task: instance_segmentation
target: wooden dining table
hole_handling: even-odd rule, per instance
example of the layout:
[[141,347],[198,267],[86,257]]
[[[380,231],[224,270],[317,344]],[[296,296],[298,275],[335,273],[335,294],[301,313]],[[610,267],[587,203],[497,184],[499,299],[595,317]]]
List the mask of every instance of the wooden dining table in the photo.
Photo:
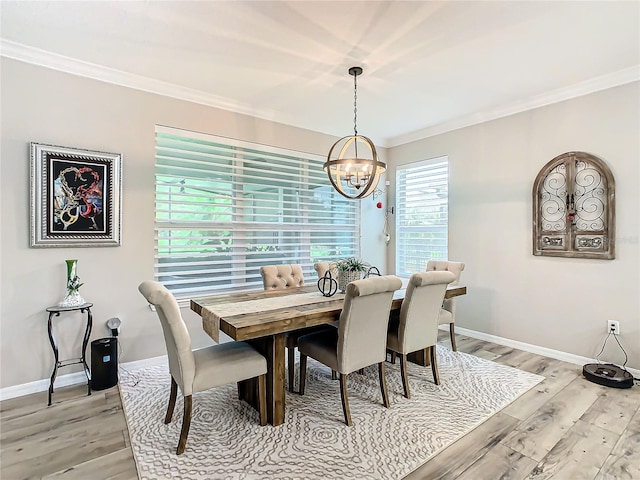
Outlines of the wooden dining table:
[[[331,297],[324,297],[315,285],[280,290],[266,290],[222,294],[190,299],[190,308],[203,318],[203,330],[219,343],[219,331],[223,332],[234,340],[247,341],[266,357],[268,369],[266,385],[267,407],[267,420],[273,425],[283,424],[285,417],[286,376],[285,365],[285,333],[307,327],[331,323],[338,320],[344,303],[344,294],[339,293]],[[257,409],[259,404],[257,379],[252,379],[237,383],[239,396]],[[445,299],[466,294],[466,286],[455,285],[447,288]],[[392,311],[400,309],[405,293],[403,289],[395,292],[391,307]],[[424,365],[428,364],[427,356],[419,353],[413,358],[416,362]]]

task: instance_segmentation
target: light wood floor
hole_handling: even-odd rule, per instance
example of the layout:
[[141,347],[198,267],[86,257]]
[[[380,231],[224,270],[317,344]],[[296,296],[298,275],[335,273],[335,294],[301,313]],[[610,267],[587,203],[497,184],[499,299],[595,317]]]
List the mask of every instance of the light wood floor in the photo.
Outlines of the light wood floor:
[[[622,390],[602,387],[586,381],[581,374],[581,367],[506,347],[458,335],[458,350],[545,376],[546,380],[426,463],[405,479],[461,479],[465,480],[532,479],[576,480],[581,479],[640,479],[640,387]],[[2,480],[25,479],[138,479],[117,387],[86,396],[83,385],[56,391],[52,407],[46,407],[46,392],[4,401],[0,405],[0,476]],[[439,341],[448,346],[448,338],[443,332]]]

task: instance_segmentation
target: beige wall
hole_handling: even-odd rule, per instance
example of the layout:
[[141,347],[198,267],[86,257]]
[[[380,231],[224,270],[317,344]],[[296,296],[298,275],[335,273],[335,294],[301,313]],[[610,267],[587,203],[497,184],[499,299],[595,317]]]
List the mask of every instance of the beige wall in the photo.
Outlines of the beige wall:
[[[108,336],[105,321],[115,315],[122,319],[121,361],[125,362],[157,356],[166,353],[158,318],[147,307],[137,288],[140,281],[154,277],[154,124],[160,124],[321,154],[328,151],[335,138],[314,132],[75,76],[3,58],[1,65],[1,111],[2,117],[0,185],[2,223],[0,255],[1,269],[0,324],[1,352],[0,387],[8,387],[48,378],[53,365],[53,358],[46,331],[46,307],[57,303],[64,294],[66,273],[64,259],[78,258],[78,274],[84,283],[80,294],[94,304],[94,326],[92,339]],[[30,141],[123,154],[123,243],[121,247],[97,248],[29,248],[29,145]],[[372,199],[363,205],[363,257],[378,265],[385,260],[381,214],[372,208]],[[77,349],[83,335],[81,318],[68,315],[55,319],[62,358],[80,356]],[[196,347],[211,342],[201,331],[200,320],[187,309],[182,309]],[[65,368],[59,374],[72,373],[74,368]]]
[[[154,167],[154,124],[161,124],[323,154],[335,139],[330,136],[79,77],[2,58],[1,73],[0,230],[0,384],[2,388],[48,378],[54,361],[46,333],[45,307],[57,303],[64,293],[65,259],[78,258],[83,297],[95,303],[93,339],[108,335],[104,322],[113,315],[122,318],[121,361],[126,362],[165,354],[160,324],[137,291],[140,280],[153,277]],[[585,356],[593,356],[603,337],[606,319],[618,319],[622,327],[622,341],[630,354],[630,365],[640,369],[639,270],[639,142],[638,83],[592,95],[380,152],[393,165],[447,154],[451,162],[450,257],[468,262],[463,276],[470,294],[459,302],[459,321],[461,326],[515,340]],[[110,248],[29,249],[29,141],[123,153],[123,246]],[[612,261],[578,260],[532,257],[531,252],[531,185],[539,169],[553,156],[571,150],[583,150],[599,156],[610,166],[617,181],[617,258]],[[375,265],[384,265],[385,249],[381,236],[383,210],[377,210],[372,197],[363,201],[362,255]],[[55,319],[63,358],[77,355],[70,346],[78,346],[82,336],[80,317],[67,316]],[[197,317],[187,309],[182,310],[196,346],[208,344]],[[393,244],[387,248],[390,272],[394,268]],[[75,371],[67,367],[60,374]]]
[[[639,83],[635,83],[392,148],[389,153],[390,176],[396,177],[394,166],[444,155],[450,157],[449,258],[466,262],[463,281],[469,288],[468,295],[458,302],[458,324],[463,327],[509,339],[587,357],[596,355],[604,339],[607,319],[620,320],[620,339],[629,354],[629,367],[640,368],[640,258],[639,253],[640,185],[640,106]],[[576,150],[584,151],[602,158],[612,170],[616,183],[617,239],[615,260],[597,260],[536,257],[532,256],[532,186],[537,173],[549,160],[562,153]],[[611,338],[604,359],[617,362],[624,360]],[[389,265],[392,271],[396,261],[390,248]]]

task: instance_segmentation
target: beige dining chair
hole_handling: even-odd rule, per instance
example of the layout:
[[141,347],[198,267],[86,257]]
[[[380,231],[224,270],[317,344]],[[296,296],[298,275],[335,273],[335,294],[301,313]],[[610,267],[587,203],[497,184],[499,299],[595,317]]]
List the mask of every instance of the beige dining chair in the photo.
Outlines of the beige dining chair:
[[389,407],[385,373],[386,343],[389,315],[394,291],[402,287],[402,281],[397,276],[381,276],[355,281],[348,284],[338,329],[333,328],[320,332],[303,336],[298,339],[298,348],[300,352],[300,394],[303,395],[305,390],[307,357],[311,357],[340,373],[340,389],[345,423],[351,427],[352,423],[347,392],[347,379],[349,374],[373,364],[378,364],[380,384],[384,407]]
[[430,272],[412,274],[407,287],[405,295],[398,317],[391,317],[387,337],[387,349],[398,354],[400,359],[401,374],[405,398],[410,398],[407,367],[407,354],[427,348],[429,349],[432,371],[435,385],[440,384],[436,360],[436,346],[438,334],[439,317],[441,313],[444,296],[448,284],[455,280],[455,276],[452,272],[436,271]]
[[182,393],[184,404],[182,427],[176,454],[180,455],[184,452],[190,427],[192,410],[192,395],[215,387],[258,377],[259,415],[261,425],[266,425],[266,383],[267,363],[265,358],[246,342],[230,342],[192,350],[190,336],[176,300],[170,291],[160,283],[152,281],[143,281],[138,288],[149,304],[154,305],[161,324],[167,349],[171,382],[171,389],[168,408],[163,423],[168,424],[172,419],[178,387]]
[[[458,285],[460,280],[461,273],[465,267],[465,263],[461,262],[432,260],[427,263],[426,271],[447,271],[452,273],[455,275],[455,279],[450,285]],[[450,336],[453,351],[457,351],[454,326],[455,322],[456,304],[455,299],[445,299],[443,302],[443,310],[449,314],[442,314],[439,322],[440,325],[449,324]]]
[[319,279],[323,277],[327,271],[331,271],[332,277],[337,280],[337,269],[331,266],[333,262],[314,262],[314,268],[316,272]]
[[279,290],[289,288],[301,287],[304,286],[304,278],[301,266],[296,264],[285,264],[281,265],[274,265],[262,266],[260,269],[260,273],[262,277],[264,290]]
[[[304,286],[304,278],[301,266],[296,264],[285,264],[281,265],[270,265],[261,267],[260,271],[263,281],[263,286],[265,290],[279,290]],[[286,343],[288,358],[288,387],[290,392],[294,393],[295,361],[295,349],[297,345],[297,340],[300,336],[324,329],[326,326],[318,326],[292,331],[286,333]]]

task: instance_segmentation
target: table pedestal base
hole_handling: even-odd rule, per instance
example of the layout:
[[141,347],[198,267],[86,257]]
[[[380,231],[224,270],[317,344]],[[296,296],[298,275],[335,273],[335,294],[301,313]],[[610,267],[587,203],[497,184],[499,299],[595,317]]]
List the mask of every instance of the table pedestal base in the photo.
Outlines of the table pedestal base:
[[430,360],[429,353],[430,347],[411,353],[407,355],[407,359],[412,362],[424,367],[431,365]]
[[[267,414],[267,422],[275,426],[280,425],[284,422],[285,406],[285,334],[282,333],[247,341],[267,359],[266,392]],[[237,383],[239,398],[252,405],[255,409],[259,411],[258,379],[254,378]]]

